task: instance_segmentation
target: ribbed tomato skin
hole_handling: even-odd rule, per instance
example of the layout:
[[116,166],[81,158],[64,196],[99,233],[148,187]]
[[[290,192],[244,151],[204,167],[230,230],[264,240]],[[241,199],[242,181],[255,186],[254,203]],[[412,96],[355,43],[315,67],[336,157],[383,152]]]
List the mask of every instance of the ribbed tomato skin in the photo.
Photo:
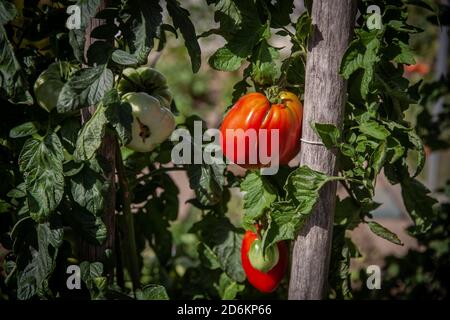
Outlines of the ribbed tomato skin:
[[[264,143],[267,147],[267,155],[270,157],[276,156],[276,147],[272,148],[270,136],[273,129],[278,129],[278,148],[279,164],[285,165],[300,151],[300,143],[303,107],[301,103],[295,95],[285,91],[280,93],[279,97],[282,103],[278,104],[271,104],[264,94],[260,93],[249,93],[240,98],[225,116],[220,128],[221,134],[221,145],[224,155],[233,162],[245,168],[259,168],[270,165],[259,158],[259,150]],[[245,132],[249,129],[254,129],[256,133],[256,143],[251,143],[247,137],[243,140],[239,139],[234,130],[232,135],[227,136],[227,129],[236,130],[241,129]],[[260,129],[267,129],[267,137],[262,137],[258,136]],[[234,149],[234,155],[232,150],[229,149]]]
[[279,254],[279,260],[276,266],[266,273],[259,271],[252,266],[248,257],[248,253],[253,242],[257,239],[257,235],[252,231],[249,230],[245,233],[242,244],[241,251],[241,257],[242,265],[247,277],[249,283],[261,292],[265,293],[269,293],[274,291],[283,277],[287,269],[289,252],[286,243],[283,241],[277,243]]

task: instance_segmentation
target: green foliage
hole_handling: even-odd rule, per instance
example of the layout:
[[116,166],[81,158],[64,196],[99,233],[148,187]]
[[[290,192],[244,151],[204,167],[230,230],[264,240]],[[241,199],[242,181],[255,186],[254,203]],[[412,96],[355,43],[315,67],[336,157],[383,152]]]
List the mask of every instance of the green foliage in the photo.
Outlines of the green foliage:
[[[328,182],[337,181],[345,186],[349,197],[337,200],[330,277],[330,297],[352,298],[349,277],[349,259],[359,256],[358,250],[346,236],[346,232],[365,222],[376,235],[397,244],[402,244],[396,235],[372,219],[371,212],[379,206],[373,199],[377,176],[383,171],[391,183],[400,185],[405,206],[415,224],[410,231],[426,245],[434,259],[446,259],[445,241],[439,238],[445,231],[432,224],[445,216],[435,211],[436,201],[416,178],[424,166],[425,157],[422,138],[432,150],[447,147],[445,127],[448,122],[448,103],[437,120],[426,108],[449,91],[444,82],[410,84],[403,76],[403,65],[415,63],[409,43],[409,36],[421,30],[408,24],[406,1],[382,1],[384,23],[381,29],[368,30],[363,15],[339,69],[348,82],[348,98],[343,128],[324,123],[311,123],[327,148],[332,149],[341,157],[338,175],[328,176],[305,166],[296,168],[280,167],[277,176],[264,176],[254,171],[247,172],[245,177],[235,176],[222,164],[170,165],[173,143],[167,140],[150,153],[136,153],[125,147],[132,137],[132,117],[130,104],[122,102],[116,88],[125,68],[146,65],[150,51],[163,51],[167,42],[166,31],[183,37],[193,73],[199,72],[202,60],[198,38],[215,34],[223,37],[226,43],[209,57],[209,66],[220,71],[242,71],[242,76],[234,86],[233,102],[253,87],[258,92],[276,84],[302,97],[309,37],[312,29],[311,2],[306,0],[306,10],[293,22],[294,0],[206,0],[219,26],[198,36],[188,4],[177,0],[148,1],[140,0],[110,0],[106,9],[96,12],[100,1],[76,0],[81,10],[81,29],[68,30],[65,25],[65,9],[72,1],[58,1],[61,6],[48,6],[42,11],[33,1],[20,13],[10,1],[0,0],[0,95],[4,120],[0,129],[0,241],[8,254],[1,258],[5,277],[0,276],[0,297],[13,300],[69,298],[153,300],[209,298],[213,299],[260,298],[260,294],[246,285],[240,250],[244,230],[260,225],[265,250],[280,241],[294,239],[312,212],[322,189]],[[30,89],[40,73],[56,66],[56,62],[68,67],[63,73],[65,81],[54,108],[49,113],[39,108]],[[185,171],[195,198],[189,200],[194,212],[184,221],[178,217],[180,191],[170,171]],[[234,187],[241,187],[244,215],[241,223],[231,223],[229,203]],[[68,265],[80,266],[82,290],[68,290],[65,285]],[[291,52],[285,58],[272,43],[272,34],[287,38],[292,44]],[[405,120],[404,113],[413,104],[423,104],[416,128]],[[188,116],[182,107],[178,126],[193,132],[193,122],[200,117]],[[86,48],[86,29],[92,17],[104,20],[89,35],[96,40]],[[101,251],[96,261],[86,261],[86,245]],[[118,147],[113,161],[102,156],[100,149]],[[105,216],[106,209],[115,212],[113,228]],[[417,164],[413,169],[407,160],[410,153],[416,153]],[[440,297],[444,295],[440,280],[435,278],[438,289],[431,292]],[[285,283],[271,297],[284,297]],[[358,1],[363,13],[370,1]],[[91,117],[86,119],[87,108],[96,108]],[[211,88],[204,86],[197,90],[202,95]],[[199,152],[209,146],[192,144]],[[172,106],[173,111],[185,101],[175,101]],[[190,71],[186,82],[194,82]],[[112,145],[105,145],[105,136]]]

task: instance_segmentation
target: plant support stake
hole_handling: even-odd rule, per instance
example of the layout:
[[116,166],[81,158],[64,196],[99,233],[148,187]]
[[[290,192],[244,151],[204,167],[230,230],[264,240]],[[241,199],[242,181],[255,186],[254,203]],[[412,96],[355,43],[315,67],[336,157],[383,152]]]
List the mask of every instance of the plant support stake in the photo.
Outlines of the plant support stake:
[[[346,94],[346,83],[339,73],[340,62],[349,42],[355,21],[356,3],[352,0],[314,0],[312,7],[312,21],[313,29],[308,45],[306,68],[303,131],[302,139],[306,141],[319,141],[319,138],[311,127],[311,123],[327,123],[342,127]],[[289,288],[289,299],[322,299],[326,293],[327,280],[331,248],[331,244],[336,192],[336,181],[332,181],[321,190],[319,199],[308,221],[298,235],[294,243],[291,273]],[[337,174],[336,155],[321,144],[302,143],[301,151],[300,164],[329,175]]]

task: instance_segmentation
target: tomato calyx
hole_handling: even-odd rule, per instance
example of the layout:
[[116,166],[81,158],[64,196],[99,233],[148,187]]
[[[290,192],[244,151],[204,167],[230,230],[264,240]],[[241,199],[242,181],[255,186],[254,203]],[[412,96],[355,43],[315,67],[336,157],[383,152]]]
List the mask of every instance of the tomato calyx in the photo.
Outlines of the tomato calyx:
[[282,104],[283,101],[280,96],[281,91],[282,91],[280,87],[276,86],[272,86],[263,91],[271,105],[274,104]]

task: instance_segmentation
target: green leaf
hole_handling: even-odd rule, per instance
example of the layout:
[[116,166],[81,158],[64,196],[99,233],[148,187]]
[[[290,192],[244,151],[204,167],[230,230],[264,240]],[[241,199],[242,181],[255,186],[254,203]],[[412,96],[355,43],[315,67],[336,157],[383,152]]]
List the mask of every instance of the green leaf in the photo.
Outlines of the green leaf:
[[[15,55],[14,49],[8,39],[6,31],[2,25],[0,25],[0,55],[1,59],[0,68],[0,96],[15,104],[25,104],[29,105],[33,104],[33,99],[28,90],[28,85],[23,75],[21,66]],[[6,4],[6,2],[1,2],[2,6],[7,6],[0,9],[1,13],[0,19],[4,20],[8,20],[11,16],[13,12],[11,12],[11,4]]]
[[233,0],[207,0],[208,4],[214,3],[216,7],[215,10],[215,21],[220,22],[220,26],[222,30],[227,30],[228,32],[232,32],[240,26],[246,17],[252,18],[255,13],[251,10],[255,8],[250,2],[246,1],[241,1],[237,2]]
[[17,15],[17,11],[15,6],[11,3],[6,1],[0,1],[0,25],[4,25],[13,19]]
[[63,148],[59,139],[55,133],[50,133],[45,136],[43,140],[30,139],[26,141],[19,157],[19,164],[21,172],[23,173],[26,186],[28,206],[33,219],[39,222],[46,219],[55,210],[62,198],[64,191],[64,184],[63,167],[62,163],[64,159]]
[[60,133],[61,141],[65,149],[71,154],[75,151],[76,143],[81,126],[79,119],[70,117],[66,119],[60,124],[61,128]]
[[162,9],[158,1],[135,0],[131,11],[133,19],[132,24],[132,31],[131,35],[132,45],[134,49],[134,54],[138,60],[138,64],[143,64],[147,62],[148,54],[153,47],[158,27],[162,24]]
[[352,42],[344,55],[341,63],[340,72],[346,80],[358,69],[364,69],[363,76],[361,82],[360,90],[361,96],[365,99],[368,93],[374,74],[374,67],[376,63],[380,61],[378,53],[381,43],[377,36],[377,31],[370,32],[364,32],[360,33],[359,38]]
[[112,47],[111,43],[110,43],[106,41],[100,41],[98,40],[91,44],[88,49],[87,54],[87,61],[89,65],[106,65],[108,62],[112,54],[113,47]]
[[290,239],[294,239],[299,229],[303,226],[306,219],[311,213],[319,197],[319,191],[326,183],[330,181],[342,179],[341,177],[331,177],[317,171],[315,171],[306,166],[301,166],[292,172],[288,177],[284,188],[287,192],[286,201],[276,202],[272,204],[270,212],[269,226],[263,238],[263,246],[265,249],[282,240]]
[[360,124],[358,128],[361,132],[374,138],[380,140],[385,140],[390,134],[390,133],[384,126],[373,120],[369,120]]
[[294,0],[274,0],[276,1],[267,2],[267,8],[271,15],[271,27],[275,28],[279,28],[283,26],[289,25],[291,22],[290,15],[293,11],[294,7]]
[[105,113],[105,109],[103,105],[99,105],[96,110],[92,117],[84,124],[78,136],[76,144],[76,148],[73,156],[76,161],[83,161],[92,159],[100,146],[102,142],[103,137],[105,133],[105,128],[107,121]]
[[68,112],[83,107],[91,106],[97,104],[102,99],[106,92],[113,88],[113,73],[104,65],[100,65],[96,67],[80,69],[74,73],[64,85],[58,98],[57,109],[60,113]]
[[403,42],[399,41],[399,42],[395,44],[395,48],[398,52],[394,58],[393,60],[397,63],[407,64],[412,65],[416,63],[413,52],[407,44]]
[[297,40],[298,41],[306,48],[307,44],[307,40],[310,33],[311,33],[312,27],[312,20],[307,11],[305,11],[298,19],[296,25],[296,31],[295,35]]
[[277,197],[276,190],[264,176],[261,176],[257,171],[249,172],[241,184],[241,191],[245,193],[243,199],[243,207],[245,211],[245,218],[252,220],[256,220],[264,214],[266,210],[270,208],[271,203],[275,201]]
[[337,197],[336,205],[335,210],[335,217],[334,221],[335,225],[344,226],[347,230],[352,230],[358,226],[360,222],[361,207],[350,197],[346,197],[345,199],[341,200]]
[[112,54],[111,58],[114,62],[118,64],[127,66],[134,65],[138,63],[138,59],[133,55],[125,51],[118,49],[116,49]]
[[240,284],[228,277],[226,273],[222,273],[219,280],[219,285],[215,284],[215,286],[222,300],[231,300],[235,299],[238,293],[241,292],[245,289],[245,285],[244,284]]
[[[59,247],[62,243],[63,237],[63,229],[61,228],[52,229],[48,223],[44,224],[38,224],[36,228],[37,240],[38,245],[37,248],[29,247],[32,259],[26,267],[18,273],[18,291],[17,295],[20,300],[26,300],[31,298],[36,294],[43,298],[51,298],[53,295],[49,287],[49,279],[56,265],[56,259]],[[50,250],[49,246],[54,248]]]
[[278,68],[276,64],[276,60],[278,59],[279,55],[278,51],[267,43],[267,41],[262,41],[258,47],[256,51],[255,55],[252,56],[251,73],[252,78],[255,83],[259,85],[270,85],[274,83],[276,79],[279,75]]
[[401,144],[399,140],[391,136],[389,136],[387,142],[387,158],[389,159],[389,163],[392,164],[396,162],[399,159],[405,154],[405,147]]
[[139,300],[169,300],[169,297],[164,287],[160,285],[149,284],[149,285],[144,286],[143,288],[136,291],[136,299]]
[[326,148],[329,149],[333,147],[338,145],[338,141],[340,137],[340,133],[336,126],[332,124],[328,124],[314,123],[313,128],[320,137]]
[[240,68],[242,62],[244,58],[240,57],[235,54],[226,46],[220,48],[212,55],[208,61],[212,68],[223,71],[234,71]]
[[298,231],[305,221],[306,217],[299,214],[295,205],[292,202],[284,201],[272,203],[269,219],[269,225],[267,230],[263,237],[263,246],[264,250],[282,240],[295,239]]
[[7,197],[16,198],[16,199],[26,197],[26,187],[25,182],[22,182],[13,189],[11,190],[7,193]]
[[422,170],[425,164],[425,149],[422,140],[414,129],[410,129],[407,133],[408,133],[408,138],[410,142],[414,145],[418,154],[417,164],[415,172],[412,177],[415,178]]
[[196,35],[195,28],[189,17],[189,13],[186,9],[182,8],[177,0],[166,0],[167,8],[169,13],[172,18],[175,29],[179,29],[185,41],[185,44],[191,59],[192,69],[194,73],[198,72],[201,64],[201,54],[200,47],[198,43]]
[[19,138],[29,136],[35,134],[38,130],[35,123],[33,122],[27,122],[15,127],[10,131],[9,136],[12,138]]
[[399,245],[403,245],[403,244],[396,234],[386,228],[378,223],[374,221],[371,221],[367,223],[369,227],[372,232],[380,237],[381,237],[395,244]]
[[229,231],[227,237],[224,242],[214,247],[214,251],[216,252],[222,271],[223,269],[231,279],[241,282],[245,280],[245,274],[242,267],[241,262],[241,246],[243,237],[242,233],[240,233],[233,231]]
[[385,162],[387,154],[386,142],[384,141],[380,143],[376,150],[374,152],[371,160],[372,164],[371,164],[373,168],[375,173],[378,174]]
[[418,234],[426,232],[430,228],[435,217],[433,209],[433,205],[437,203],[437,201],[429,196],[430,191],[421,183],[417,180],[412,178],[406,177],[401,182],[403,200],[406,208],[415,224],[413,229],[413,233]]
[[209,246],[204,243],[200,243],[198,248],[199,256],[202,262],[202,265],[212,270],[214,270],[221,267],[217,256],[215,252]]
[[213,164],[211,165],[204,164],[202,165],[189,165],[187,172],[189,179],[190,188],[194,191],[198,200],[202,204],[208,206],[214,205],[218,203],[222,196],[223,185],[225,184],[223,173],[226,165]]
[[96,159],[94,158],[86,163],[78,173],[70,178],[70,188],[73,199],[82,207],[97,216],[101,216],[103,212],[105,195],[109,188],[109,184],[104,175]]
[[132,137],[132,127],[133,119],[131,107],[130,103],[122,102],[120,99],[116,89],[113,89],[105,95],[104,100],[105,110],[105,114],[108,121],[116,131],[120,139],[122,145],[126,145],[131,141]]
[[102,220],[101,216],[96,216],[90,212],[83,208],[75,204],[71,210],[64,208],[61,212],[63,218],[70,226],[74,231],[86,240],[86,241],[95,245],[100,245],[106,240],[107,236],[107,230],[106,226]]
[[103,271],[103,264],[100,262],[91,262],[85,261],[81,262],[80,267],[81,278],[91,293],[92,296],[93,291],[97,288],[96,284],[96,280],[102,277]]
[[221,269],[226,272],[229,277],[235,281],[241,282],[245,280],[245,274],[242,266],[240,253],[243,235],[243,229],[236,229],[226,217],[217,217],[212,215],[208,215],[200,221],[194,224],[190,231],[190,232],[195,233],[199,236],[200,241],[209,246],[217,257]]

